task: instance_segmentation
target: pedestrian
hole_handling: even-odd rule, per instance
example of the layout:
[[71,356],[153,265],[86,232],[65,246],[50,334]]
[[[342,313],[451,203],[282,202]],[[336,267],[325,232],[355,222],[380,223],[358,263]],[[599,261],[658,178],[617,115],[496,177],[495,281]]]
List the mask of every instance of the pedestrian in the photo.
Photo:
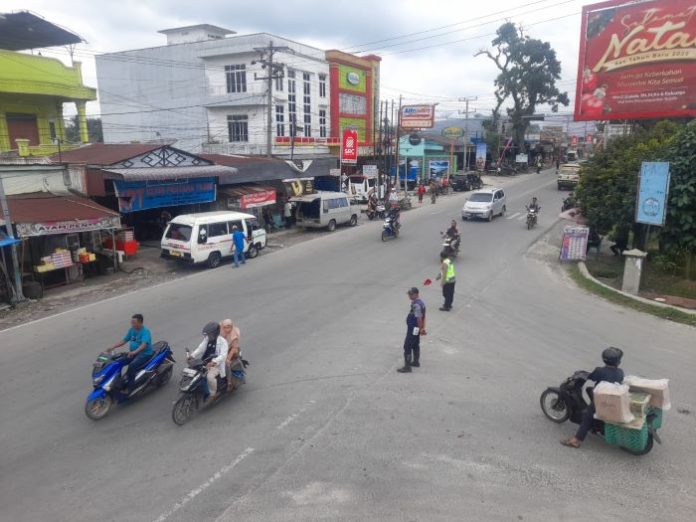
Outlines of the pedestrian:
[[430,187],[431,204],[435,204],[436,203],[437,193],[437,186],[434,180],[430,180]]
[[416,287],[412,287],[407,293],[411,302],[409,312],[406,319],[407,330],[404,345],[404,367],[396,370],[401,373],[408,373],[412,371],[412,367],[420,367],[420,337],[426,335],[426,308],[425,304],[419,297],[419,291]]
[[424,195],[426,191],[424,183],[421,181],[419,184],[417,191],[419,204],[422,204]]
[[438,309],[442,311],[450,311],[452,307],[456,280],[454,264],[452,260],[444,251],[440,253],[441,261],[440,272],[436,279],[441,281],[442,292],[444,299],[444,305]]
[[245,264],[245,238],[244,234],[237,225],[234,225],[232,235],[233,248],[234,264],[235,267],[239,267],[239,263]]
[[291,200],[287,199],[284,205],[284,215],[285,225],[287,229],[291,228],[292,226],[293,204],[289,201]]
[[263,210],[263,215],[265,228],[267,232],[267,233],[271,233],[273,229],[273,216],[271,211],[267,208]]

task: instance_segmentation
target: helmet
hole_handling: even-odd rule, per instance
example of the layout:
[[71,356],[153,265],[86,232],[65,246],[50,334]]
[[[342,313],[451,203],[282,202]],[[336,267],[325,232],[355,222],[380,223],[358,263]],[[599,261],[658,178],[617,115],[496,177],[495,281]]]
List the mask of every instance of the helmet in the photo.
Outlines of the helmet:
[[614,347],[609,347],[602,351],[602,356],[603,362],[607,365],[617,367],[620,365],[623,354],[623,352],[621,349]]
[[208,322],[204,327],[202,331],[202,335],[209,337],[217,337],[220,333],[220,324],[216,322]]

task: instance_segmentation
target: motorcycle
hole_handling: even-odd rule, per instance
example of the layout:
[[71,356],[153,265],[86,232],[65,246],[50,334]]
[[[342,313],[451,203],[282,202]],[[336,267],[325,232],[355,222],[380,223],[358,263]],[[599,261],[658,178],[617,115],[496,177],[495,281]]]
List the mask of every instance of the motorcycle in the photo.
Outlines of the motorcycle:
[[387,216],[385,219],[381,236],[382,241],[386,241],[391,238],[397,238],[399,234],[399,229],[400,227],[392,216]]
[[459,246],[457,243],[456,239],[449,236],[441,232],[441,236],[443,237],[442,249],[441,253],[449,257],[457,257],[459,252]]
[[528,230],[530,230],[535,226],[536,226],[538,219],[538,209],[532,208],[527,207],[527,215],[526,222]]
[[[581,424],[584,413],[589,404],[583,395],[589,372],[585,371],[576,371],[558,387],[549,387],[542,394],[540,398],[541,409],[546,417],[554,423],[561,424],[568,420],[575,424]],[[628,452],[635,455],[644,455],[650,452],[655,441],[662,443],[656,431],[662,426],[662,410],[654,407],[648,407],[641,429],[629,429],[616,424],[606,422],[595,418],[591,427],[590,432],[604,439],[608,444],[615,445]],[[587,387],[587,393],[589,397],[592,389]]]
[[369,206],[366,211],[366,214],[369,220],[373,220],[377,217],[384,220],[385,212],[385,207],[384,203],[380,202],[373,207]]
[[565,198],[562,204],[562,208],[561,211],[564,212],[571,209],[576,207],[576,203],[572,195],[572,194]]
[[135,381],[131,387],[132,391],[128,391],[126,378],[123,371],[130,361],[126,353],[101,353],[93,365],[92,380],[94,389],[87,398],[85,406],[85,414],[92,420],[99,420],[107,415],[114,403],[120,404],[134,400],[152,389],[159,388],[167,384],[171,377],[175,361],[170,347],[167,342],[161,341],[153,345],[154,353],[148,362],[135,376]]
[[[190,353],[186,349],[186,355],[189,367],[182,369],[182,375],[179,385],[180,396],[174,404],[172,411],[172,421],[179,426],[183,425],[191,419],[197,410],[208,405],[204,403],[204,395],[207,388],[207,375],[208,369],[206,365],[211,358],[202,359],[190,357]],[[245,369],[249,363],[240,357],[239,362],[234,364],[231,369],[233,379],[241,384],[245,384],[246,373]],[[216,403],[225,396],[234,392],[237,387],[228,392],[227,378],[218,377],[218,384],[217,389],[218,397]]]

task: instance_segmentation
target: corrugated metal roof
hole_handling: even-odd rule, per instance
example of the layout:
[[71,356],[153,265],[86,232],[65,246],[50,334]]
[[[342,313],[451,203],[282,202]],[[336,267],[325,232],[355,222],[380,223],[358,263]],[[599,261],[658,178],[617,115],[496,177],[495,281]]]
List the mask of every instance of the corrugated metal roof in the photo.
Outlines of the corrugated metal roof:
[[56,155],[50,157],[52,161],[57,162],[60,160],[64,163],[83,163],[91,165],[112,165],[169,145],[165,143],[153,143],[149,144],[135,143],[114,144],[96,143],[68,151],[63,151],[60,156]]
[[81,37],[28,11],[21,11],[12,13],[0,13],[0,48],[15,51],[81,43]]
[[87,198],[75,195],[56,195],[44,192],[29,193],[7,196],[11,219],[13,223],[32,223],[97,219],[105,217],[119,216],[119,213],[102,206]]
[[106,168],[100,169],[105,173],[110,174],[113,179],[119,179],[127,181],[160,180],[192,178],[230,176],[236,174],[238,170],[233,167],[218,165],[199,165],[197,166],[161,167],[129,168]]

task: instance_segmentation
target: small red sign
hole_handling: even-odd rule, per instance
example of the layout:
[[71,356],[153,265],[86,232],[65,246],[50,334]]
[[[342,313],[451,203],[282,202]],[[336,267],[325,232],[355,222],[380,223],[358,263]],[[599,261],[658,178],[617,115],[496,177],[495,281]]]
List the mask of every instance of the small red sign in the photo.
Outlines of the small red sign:
[[342,138],[341,159],[342,163],[347,164],[357,164],[358,152],[358,134],[356,129],[344,129]]
[[276,190],[267,190],[260,192],[246,194],[241,197],[241,208],[246,209],[259,207],[274,204],[276,203]]

